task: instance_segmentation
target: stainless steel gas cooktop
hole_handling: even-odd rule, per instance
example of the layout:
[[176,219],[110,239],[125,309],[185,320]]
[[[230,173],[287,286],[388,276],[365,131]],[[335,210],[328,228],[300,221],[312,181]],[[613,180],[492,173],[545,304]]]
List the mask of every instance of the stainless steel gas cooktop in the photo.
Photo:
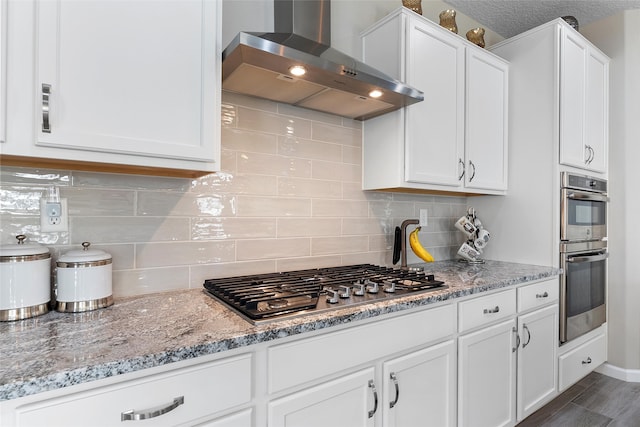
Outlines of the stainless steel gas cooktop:
[[248,320],[255,324],[266,321],[325,311],[405,296],[410,294],[447,288],[443,281],[435,280],[434,275],[415,270],[404,270],[366,264],[244,276],[206,280],[203,286],[208,294],[228,305]]

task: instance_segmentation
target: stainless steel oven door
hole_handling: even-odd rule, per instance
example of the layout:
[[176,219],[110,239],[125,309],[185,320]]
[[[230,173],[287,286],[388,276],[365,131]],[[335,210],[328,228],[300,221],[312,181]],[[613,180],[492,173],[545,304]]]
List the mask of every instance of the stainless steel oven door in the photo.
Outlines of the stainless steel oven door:
[[[560,339],[561,343],[567,342],[600,326],[606,321],[606,286],[607,280],[606,261],[608,257],[606,242],[586,242],[582,244],[576,243],[562,245],[561,264],[563,271],[561,276],[560,327]],[[580,247],[584,248],[584,251],[572,251]]]
[[606,212],[606,206],[609,198],[605,194],[566,188],[561,189],[561,240],[568,241],[600,240],[607,237]]

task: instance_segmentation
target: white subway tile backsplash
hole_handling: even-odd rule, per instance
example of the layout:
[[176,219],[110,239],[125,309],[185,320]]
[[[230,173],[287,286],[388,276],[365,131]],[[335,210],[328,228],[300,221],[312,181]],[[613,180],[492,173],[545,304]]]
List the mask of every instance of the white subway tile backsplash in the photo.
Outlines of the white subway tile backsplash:
[[158,243],[138,244],[136,247],[135,268],[145,268],[183,265],[202,264],[209,264],[223,262],[230,262],[235,261],[235,245],[233,240],[221,240],[219,241],[206,241]]
[[303,158],[308,159],[338,162],[342,161],[342,147],[338,144],[322,142],[289,136],[280,136],[278,139],[278,154],[282,156]]
[[137,243],[167,241],[184,241],[190,239],[190,218],[153,217],[71,217],[70,222],[70,230],[73,244],[88,241],[98,243]]
[[[113,254],[114,295],[118,297],[185,288],[201,288],[205,278],[231,276],[364,263],[391,265],[394,228],[405,219],[418,218],[420,209],[429,209],[429,226],[420,233],[422,242],[437,259],[452,259],[465,237],[452,226],[455,220],[467,212],[467,198],[369,191],[361,190],[362,158],[362,122],[223,91],[221,172],[194,179],[4,167],[0,171],[0,230],[2,243],[14,243],[16,234],[26,234],[30,240],[49,246],[55,260],[62,253],[78,247],[82,241],[90,241],[93,247]],[[41,233],[39,221],[39,199],[49,185],[57,185],[69,204],[69,233]],[[409,262],[420,262],[409,250]]]
[[192,240],[199,240],[241,239],[253,238],[263,238],[276,237],[277,223],[277,218],[221,218],[201,217],[192,220]]
[[279,238],[277,239],[256,239],[238,240],[236,244],[237,246],[237,260],[243,260],[270,259],[303,256],[310,256],[310,244],[308,238]]

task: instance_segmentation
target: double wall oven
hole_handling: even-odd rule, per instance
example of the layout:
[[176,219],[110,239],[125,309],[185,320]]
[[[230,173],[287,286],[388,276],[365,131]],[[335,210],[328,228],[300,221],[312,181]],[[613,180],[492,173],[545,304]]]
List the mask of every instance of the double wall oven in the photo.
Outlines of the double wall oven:
[[608,201],[606,180],[565,172],[561,173],[561,182],[560,267],[564,270],[561,276],[560,301],[560,342],[565,343],[598,327],[606,321],[606,295],[607,273],[607,207]]

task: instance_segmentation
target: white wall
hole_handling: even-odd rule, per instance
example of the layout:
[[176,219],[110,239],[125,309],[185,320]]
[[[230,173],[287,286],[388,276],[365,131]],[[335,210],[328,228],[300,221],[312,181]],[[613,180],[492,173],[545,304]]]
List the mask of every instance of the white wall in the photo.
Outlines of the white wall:
[[611,57],[610,72],[610,152],[609,177],[611,201],[609,211],[609,249],[610,253],[609,268],[609,363],[629,371],[640,369],[640,277],[637,266],[640,255],[640,228],[637,224],[640,211],[638,164],[640,157],[640,79],[640,10],[631,10],[581,28],[582,33]]

